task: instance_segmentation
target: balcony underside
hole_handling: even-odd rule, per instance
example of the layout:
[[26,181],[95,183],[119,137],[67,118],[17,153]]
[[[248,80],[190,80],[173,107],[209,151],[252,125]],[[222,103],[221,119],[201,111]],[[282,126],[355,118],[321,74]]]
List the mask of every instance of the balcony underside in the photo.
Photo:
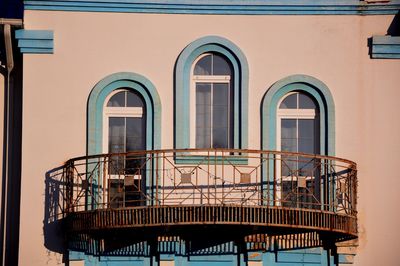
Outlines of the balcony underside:
[[[357,238],[357,226],[355,217],[327,212],[303,209],[295,209],[282,207],[264,206],[206,206],[156,206],[113,209],[107,209],[73,213],[65,220],[71,239],[90,239],[102,241],[102,253],[108,253],[144,241],[156,243],[161,241],[160,236],[173,236],[191,243],[191,246],[200,246],[207,247],[212,243],[241,242],[250,244],[246,250],[271,250],[271,238],[278,237],[275,242],[285,242],[286,246],[281,243],[275,249],[287,249],[325,246],[338,242]],[[78,244],[81,248],[89,243],[71,243],[71,247]],[[87,252],[89,248],[83,248]]]
[[72,213],[67,220],[68,231],[72,233],[77,232],[99,232],[115,229],[129,228],[140,232],[145,228],[150,228],[159,232],[175,235],[175,232],[180,233],[195,227],[206,225],[215,226],[231,225],[240,229],[252,228],[251,234],[265,233],[270,234],[285,232],[291,233],[301,231],[301,232],[312,231],[325,232],[326,236],[339,241],[346,238],[354,238],[357,234],[357,226],[355,218],[347,215],[336,214],[331,212],[317,211],[313,210],[266,206],[222,206],[205,205],[203,206],[154,206],[130,208],[112,209],[106,209]]

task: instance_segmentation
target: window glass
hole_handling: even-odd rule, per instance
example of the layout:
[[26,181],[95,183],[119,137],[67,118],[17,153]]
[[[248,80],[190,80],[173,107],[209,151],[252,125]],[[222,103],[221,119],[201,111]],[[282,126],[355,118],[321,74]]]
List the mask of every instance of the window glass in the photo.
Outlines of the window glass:
[[213,55],[213,75],[231,75],[231,68],[229,64],[225,58],[221,56],[217,55]]
[[297,147],[296,134],[297,136],[296,127],[296,119],[282,119],[281,124],[281,150],[284,151],[291,151],[295,152],[297,151]]
[[316,109],[316,105],[314,101],[311,97],[304,93],[299,93],[299,109]]
[[122,91],[117,93],[112,96],[107,104],[107,107],[124,107],[125,105],[125,91]]
[[212,73],[212,56],[210,55],[208,55],[203,57],[196,63],[194,70],[194,74],[197,75],[211,75]]
[[144,103],[141,97],[136,93],[131,91],[127,91],[126,93],[127,101],[127,107],[144,107]]
[[109,139],[108,137],[109,143],[109,152],[112,153],[118,153],[125,152],[125,142],[124,138],[125,134],[125,118],[117,117],[110,117],[109,120]]
[[200,59],[196,64],[194,70],[194,74],[199,76],[194,78],[195,93],[195,108],[196,112],[195,133],[195,148],[228,148],[233,146],[233,137],[231,128],[233,124],[233,96],[231,84],[232,77],[230,64],[226,58],[217,54],[207,54]]
[[280,106],[281,109],[296,109],[297,107],[297,93],[293,94],[291,94],[285,98],[282,102]]
[[220,105],[228,107],[229,97],[229,84],[227,83],[214,83],[213,86],[213,101],[215,104],[216,105]]
[[145,148],[144,137],[145,132],[144,131],[143,119],[141,118],[137,118],[130,117],[126,118],[126,151],[129,151],[142,150]]
[[197,83],[196,86],[196,148],[209,148],[211,144],[211,83]]
[[315,120],[313,119],[299,119],[298,122],[298,152],[314,154],[316,153],[315,146],[315,140],[316,142],[315,135]]
[[[297,151],[297,142],[296,135],[297,137],[296,126],[296,119],[282,119],[281,124],[281,150],[284,151],[294,152]],[[297,164],[295,160],[294,161],[292,156],[282,156],[282,175],[285,176],[290,176],[292,171],[296,168]]]
[[317,109],[315,101],[308,95],[306,93],[300,92],[297,92],[290,94],[284,98],[284,99],[281,103],[279,108],[282,109]]
[[229,116],[228,111],[229,105],[228,107],[229,91],[228,84],[214,84],[213,93],[213,148],[224,148],[228,147],[228,136]]
[[[121,153],[125,152],[125,119],[120,117],[110,117],[109,121],[108,152],[110,153]],[[124,168],[124,158],[121,156],[113,156],[110,163],[110,167],[109,172],[112,174],[117,174],[121,171],[119,170]]]

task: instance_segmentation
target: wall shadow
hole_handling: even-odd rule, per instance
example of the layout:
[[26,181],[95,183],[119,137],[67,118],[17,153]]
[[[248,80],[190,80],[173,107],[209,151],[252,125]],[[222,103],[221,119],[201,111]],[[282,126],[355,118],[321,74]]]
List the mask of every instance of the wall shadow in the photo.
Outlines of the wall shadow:
[[397,14],[396,14],[387,31],[387,34],[393,36],[400,36],[400,13],[399,13]]
[[65,240],[65,231],[63,227],[63,209],[64,204],[63,199],[64,197],[63,192],[65,188],[65,181],[63,181],[63,173],[65,167],[61,166],[50,170],[45,174],[45,196],[43,228],[44,234],[44,244],[46,248],[54,252],[60,253],[64,254],[67,250]]

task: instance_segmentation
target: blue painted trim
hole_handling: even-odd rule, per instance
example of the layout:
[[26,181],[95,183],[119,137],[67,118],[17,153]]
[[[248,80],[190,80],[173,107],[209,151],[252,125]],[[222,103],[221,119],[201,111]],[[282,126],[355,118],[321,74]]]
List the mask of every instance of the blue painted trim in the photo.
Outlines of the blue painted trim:
[[53,49],[41,48],[22,48],[21,47],[20,52],[24,54],[24,53],[29,54],[53,54]]
[[195,59],[203,53],[212,52],[217,52],[223,54],[231,62],[234,72],[234,148],[239,149],[246,149],[248,144],[248,65],[247,60],[242,51],[234,44],[230,41],[224,38],[216,36],[207,36],[190,43],[181,53],[177,61],[175,72],[175,147],[179,149],[190,147],[190,99],[190,84],[191,68]]
[[387,59],[399,59],[400,57],[400,37],[390,36],[373,36],[372,39],[372,51],[371,56],[372,58]]
[[262,150],[276,150],[276,114],[278,106],[277,105],[279,100],[288,93],[295,90],[305,91],[313,96],[317,102],[320,111],[321,139],[320,148],[321,146],[321,154],[333,156],[335,155],[335,108],[333,98],[327,86],[320,81],[310,76],[304,75],[293,75],[278,81],[268,90],[264,96],[261,109],[262,115]]
[[15,33],[15,37],[18,39],[37,39],[48,40],[52,40],[54,39],[54,35],[53,31],[47,30],[28,30],[22,29],[20,30],[16,30]]
[[145,101],[147,110],[146,114],[147,124],[146,149],[148,150],[161,149],[161,102],[155,86],[146,78],[138,74],[126,72],[120,72],[108,76],[97,83],[91,92],[88,101],[88,119],[87,124],[88,128],[87,133],[87,154],[90,155],[103,153],[102,147],[103,135],[102,137],[103,127],[103,107],[105,99],[112,91],[121,88],[129,88],[141,94]]
[[45,30],[26,30],[22,29],[20,30],[16,30],[15,37],[18,41],[18,46],[20,49],[21,53],[38,54],[53,54],[54,50],[54,36],[53,31]]
[[356,0],[271,0],[267,1],[259,0],[232,0],[228,1],[224,0],[151,0],[147,1],[137,0],[24,0],[24,6],[25,10],[48,10],[71,11],[112,12],[143,13],[191,14],[257,15],[360,15],[397,14],[400,8],[400,0],[393,0],[387,3],[368,3],[364,1]]

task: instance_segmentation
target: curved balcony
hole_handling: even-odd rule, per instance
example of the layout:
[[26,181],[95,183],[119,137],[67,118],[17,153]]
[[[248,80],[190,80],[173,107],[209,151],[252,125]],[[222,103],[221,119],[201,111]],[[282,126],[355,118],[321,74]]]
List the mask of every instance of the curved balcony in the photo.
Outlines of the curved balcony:
[[[228,150],[224,149],[202,150],[187,149],[183,150],[165,150],[132,152],[121,154],[105,154],[71,159],[62,167],[52,173],[49,185],[53,200],[49,207],[49,222],[62,221],[70,248],[90,253],[107,252],[132,245],[141,241],[161,242],[172,237],[187,240],[242,241],[250,249],[286,249],[333,245],[337,242],[357,238],[356,198],[357,178],[356,164],[348,160],[333,157],[286,152],[251,150]],[[98,241],[95,249],[92,241]]]

